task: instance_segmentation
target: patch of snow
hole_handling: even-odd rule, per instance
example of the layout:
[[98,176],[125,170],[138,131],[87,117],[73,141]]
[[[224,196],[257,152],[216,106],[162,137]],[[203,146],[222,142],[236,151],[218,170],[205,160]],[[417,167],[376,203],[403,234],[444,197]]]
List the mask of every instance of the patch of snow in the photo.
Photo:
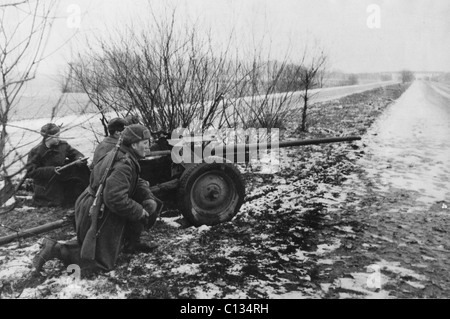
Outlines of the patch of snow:
[[242,271],[243,266],[238,264],[236,264],[234,265],[227,270],[227,273],[233,275],[240,275],[241,273],[241,269]]
[[21,199],[30,200],[34,197],[32,195],[28,195],[24,196],[17,195],[16,198]]
[[241,248],[236,246],[230,246],[229,245],[221,247],[221,250],[219,255],[223,257],[228,257],[231,253],[239,251],[241,251]]
[[222,289],[219,287],[211,283],[208,283],[202,287],[195,287],[195,298],[198,299],[213,299],[220,298],[220,297],[222,293]]
[[406,281],[406,283],[415,288],[420,289],[424,289],[425,287],[425,286],[419,283],[410,281]]
[[178,236],[177,237],[177,241],[175,242],[174,243],[175,246],[183,242],[189,241],[193,239],[195,237],[197,237],[193,235],[195,234],[187,233],[184,234],[182,234]]
[[329,289],[331,285],[332,284],[326,283],[321,283],[320,286],[322,290],[326,293],[328,293]]
[[196,227],[197,232],[202,232],[209,231],[211,228],[212,227],[207,225],[203,225],[201,226],[197,228]]
[[354,233],[354,232],[351,226],[334,226],[335,229],[340,230],[344,232]]
[[404,268],[399,266],[401,262],[390,262],[383,260],[382,260],[376,264],[380,266],[382,270],[386,270],[397,274],[403,277],[410,277],[408,276],[415,278],[416,280],[423,281],[427,280],[427,277],[420,275],[409,269]]
[[24,212],[35,209],[34,207],[24,206],[20,208],[15,209],[17,210],[15,211]]
[[0,280],[8,280],[8,281],[21,279],[27,275],[30,271],[32,267],[31,259],[27,256],[20,256],[11,259],[6,262],[1,266],[0,275]]
[[229,293],[222,298],[225,299],[244,299],[248,298],[248,294],[240,290],[236,290],[235,292]]
[[371,234],[372,237],[378,239],[379,239],[392,243],[393,243],[395,242],[390,239],[384,236],[380,236],[373,234]]
[[42,284],[35,288],[27,288],[22,293],[21,298],[25,299],[34,298],[42,298],[42,291],[50,292],[49,299],[77,299],[81,298],[94,299],[125,299],[128,292],[121,289],[117,285],[113,285],[104,277],[99,277],[94,280],[81,280],[68,276],[63,276],[47,280]]
[[17,249],[13,249],[18,245],[16,244],[10,249],[3,248],[2,250],[8,250],[8,255],[0,266],[0,280],[6,280],[11,281],[22,279],[27,276],[30,272],[32,267],[32,260],[34,256],[39,250],[39,243],[28,247]]
[[317,261],[317,264],[332,265],[335,263],[335,260],[329,259],[321,259]]
[[421,255],[422,259],[427,260],[434,261],[437,259],[423,255],[422,256]]
[[183,274],[192,275],[196,274],[200,272],[199,265],[200,264],[185,264],[171,270],[173,273],[178,274]]
[[252,235],[252,239],[258,239],[267,240],[270,236],[267,234],[261,233],[261,234],[253,236]]
[[[373,291],[374,289],[368,287],[369,276],[372,274],[366,273],[351,273],[352,278],[340,278],[340,288],[348,290],[355,291],[355,294],[344,293],[340,293],[340,298],[353,298],[376,299],[387,299],[391,298],[387,290],[380,289],[377,291]],[[388,282],[389,278],[380,273],[381,288],[383,284]]]
[[305,292],[299,291],[292,291],[287,293],[276,295],[278,294],[271,295],[270,298],[273,299],[302,299],[311,298],[303,293]]
[[175,217],[162,217],[161,220],[168,225],[173,227],[178,228],[182,226],[174,220],[176,220],[180,218],[177,216]]
[[341,241],[339,240],[335,240],[335,242],[331,244],[323,244],[317,245],[317,249],[318,248],[314,253],[318,255],[322,255],[323,254],[328,253],[337,249],[341,246]]
[[285,255],[281,253],[278,253],[279,258],[285,261],[289,261],[290,260],[289,257],[288,257]]
[[308,260],[308,257],[304,255],[306,254],[304,253],[308,253],[299,249],[297,249],[295,253],[292,257],[296,259],[301,261],[305,261]]

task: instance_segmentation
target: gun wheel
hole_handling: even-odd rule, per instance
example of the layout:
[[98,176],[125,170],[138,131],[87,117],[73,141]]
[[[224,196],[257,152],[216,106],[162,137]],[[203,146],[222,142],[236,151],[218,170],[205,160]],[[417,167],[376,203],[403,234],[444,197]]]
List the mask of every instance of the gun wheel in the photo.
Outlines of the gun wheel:
[[245,186],[241,174],[232,164],[224,163],[202,163],[190,167],[184,171],[180,179],[180,183],[178,193],[178,200],[181,212],[194,226],[207,225],[214,225],[231,220],[238,212],[243,202],[245,195]]

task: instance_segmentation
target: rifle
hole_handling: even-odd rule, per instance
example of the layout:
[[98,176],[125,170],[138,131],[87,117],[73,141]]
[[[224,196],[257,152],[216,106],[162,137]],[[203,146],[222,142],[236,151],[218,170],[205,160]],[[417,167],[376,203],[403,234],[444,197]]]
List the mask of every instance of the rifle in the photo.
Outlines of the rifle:
[[57,175],[59,175],[61,171],[62,171],[70,167],[87,160],[90,157],[82,157],[84,158],[80,158],[70,163],[56,169],[55,168],[55,173],[50,179],[44,188],[45,191],[53,182]]
[[83,241],[80,254],[82,259],[91,260],[95,260],[96,243],[96,239],[98,235],[97,224],[98,226],[98,218],[101,208],[103,205],[103,190],[106,180],[113,165],[122,141],[123,137],[121,135],[116,145],[112,155],[111,159],[106,168],[105,172],[102,177],[95,195],[94,201],[89,210],[89,215],[91,218],[91,224],[89,229],[87,232]]

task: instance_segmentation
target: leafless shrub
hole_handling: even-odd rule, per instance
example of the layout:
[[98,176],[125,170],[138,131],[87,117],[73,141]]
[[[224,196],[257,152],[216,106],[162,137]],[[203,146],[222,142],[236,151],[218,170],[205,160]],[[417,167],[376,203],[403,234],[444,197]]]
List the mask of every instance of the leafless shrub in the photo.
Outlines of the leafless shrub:
[[268,59],[264,61],[260,55],[255,55],[254,59],[249,63],[245,64],[242,70],[245,81],[240,82],[236,87],[230,103],[233,110],[231,113],[234,121],[229,125],[233,127],[252,128],[284,128],[287,119],[293,111],[292,107],[295,102],[295,92],[303,88],[300,79],[300,75],[303,70],[303,66],[289,63],[287,59],[280,62]]
[[35,78],[37,69],[44,56],[45,45],[51,29],[51,21],[56,2],[54,1],[25,0],[21,1],[8,1],[0,6],[0,93],[0,123],[1,127],[0,138],[0,153],[1,179],[4,183],[4,187],[0,191],[1,205],[16,192],[12,187],[12,178],[20,173],[24,168],[14,172],[9,171],[11,164],[6,163],[8,157],[10,162],[23,161],[24,155],[18,154],[18,145],[12,145],[8,136],[7,128],[11,113],[16,106],[26,83]]
[[402,69],[401,74],[402,83],[412,82],[415,78],[414,73],[411,71],[407,70],[403,70]]
[[303,89],[301,92],[301,96],[303,103],[301,121],[301,123],[299,127],[300,131],[305,132],[307,127],[307,115],[310,99],[312,98],[311,89],[318,87],[319,83],[319,75],[321,70],[325,68],[327,61],[327,56],[323,49],[317,47],[312,50],[305,49],[302,60],[304,66],[304,70],[300,74],[300,79],[303,85]]
[[355,74],[350,74],[348,77],[348,81],[349,85],[357,85],[358,83],[358,76]]
[[213,124],[221,128],[226,119],[219,117],[227,103],[221,103],[221,98],[240,80],[236,78],[239,65],[234,65],[229,58],[229,49],[220,50],[214,47],[210,38],[201,35],[195,26],[187,27],[181,30],[175,26],[175,10],[167,20],[161,20],[154,17],[151,26],[140,34],[126,31],[110,37],[97,39],[97,44],[101,48],[100,52],[82,56],[71,66],[81,86],[100,111],[115,111],[118,115],[139,114],[145,125],[155,131],[162,130],[168,132],[180,127],[198,128],[204,130]]

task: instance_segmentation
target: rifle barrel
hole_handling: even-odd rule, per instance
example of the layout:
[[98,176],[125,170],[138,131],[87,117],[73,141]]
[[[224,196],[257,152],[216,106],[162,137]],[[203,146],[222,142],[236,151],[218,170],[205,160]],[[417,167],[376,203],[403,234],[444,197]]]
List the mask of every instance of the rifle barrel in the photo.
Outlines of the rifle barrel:
[[80,158],[59,168],[57,171],[59,172],[78,163],[84,161],[88,159],[90,157],[83,157],[85,158]]

